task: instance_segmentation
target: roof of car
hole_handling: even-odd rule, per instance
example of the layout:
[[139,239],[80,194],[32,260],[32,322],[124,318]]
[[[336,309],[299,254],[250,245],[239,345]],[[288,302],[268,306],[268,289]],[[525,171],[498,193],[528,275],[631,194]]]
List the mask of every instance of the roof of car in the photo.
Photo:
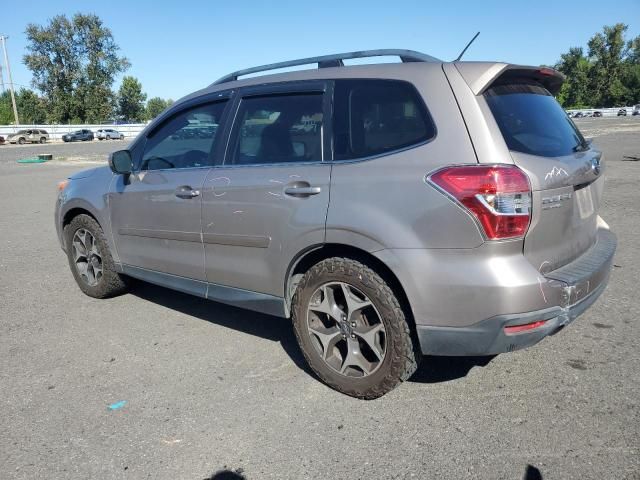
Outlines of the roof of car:
[[[204,96],[248,86],[311,80],[317,80],[370,78],[404,80],[414,82],[424,77],[425,71],[429,69],[442,70],[443,64],[448,63],[455,67],[476,95],[480,94],[494,79],[508,71],[515,75],[523,73],[536,77],[552,93],[558,90],[565,77],[559,72],[546,67],[516,65],[503,62],[489,61],[483,62],[469,61],[460,61],[446,62],[422,53],[408,50],[376,50],[317,57],[313,57],[250,68],[233,72],[204,88],[189,94],[174,103],[172,110],[189,101]],[[403,62],[344,65],[341,59],[360,58],[385,55],[399,56]],[[286,68],[303,65],[310,65],[314,63],[318,64],[307,69],[264,74],[277,68]],[[239,76],[258,74],[259,75],[238,79]],[[164,114],[155,119],[162,122]],[[157,122],[150,122],[152,126]]]
[[256,85],[295,81],[357,78],[404,79],[428,68],[441,68],[441,63],[413,62],[409,63],[387,63],[356,65],[349,65],[341,67],[315,68],[255,76],[222,83],[214,83],[177,101],[176,104],[186,100],[206,94],[236,89],[242,87]]
[[380,49],[376,50],[372,50],[349,52],[297,59],[280,62],[239,70],[226,75],[216,81],[215,84],[219,84],[237,80],[239,76],[305,65],[317,64],[317,69],[333,67],[344,67],[344,60],[392,56],[399,57],[402,63],[425,62],[432,62],[441,63],[441,60],[427,54],[411,50],[401,49]]

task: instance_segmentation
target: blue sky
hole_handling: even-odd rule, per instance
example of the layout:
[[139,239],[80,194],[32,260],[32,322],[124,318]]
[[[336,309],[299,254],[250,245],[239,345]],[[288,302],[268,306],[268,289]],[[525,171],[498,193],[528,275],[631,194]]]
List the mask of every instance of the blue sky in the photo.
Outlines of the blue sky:
[[347,0],[277,1],[139,1],[77,2],[65,0],[45,1],[33,0],[1,16],[0,33],[10,36],[8,44],[14,84],[29,86],[31,75],[22,63],[26,45],[25,28],[28,23],[43,24],[56,14],[97,13],[112,31],[117,42],[132,65],[126,74],[138,77],[147,95],[176,98],[207,85],[228,72],[242,68],[296,58],[355,50],[381,48],[406,48],[422,51],[446,60],[454,58],[477,30],[482,33],[464,57],[469,60],[497,60],[525,64],[553,64],[570,46],[585,46],[590,36],[607,24],[622,22],[629,25],[628,37],[640,35],[640,0],[594,0],[544,2],[522,1],[499,1],[469,2],[452,0],[439,2],[390,0],[351,1]]

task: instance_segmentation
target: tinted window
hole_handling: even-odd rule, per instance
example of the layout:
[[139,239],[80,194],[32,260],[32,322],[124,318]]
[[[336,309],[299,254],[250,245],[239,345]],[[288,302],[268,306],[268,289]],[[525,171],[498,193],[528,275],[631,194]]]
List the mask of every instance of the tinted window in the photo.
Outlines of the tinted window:
[[246,98],[242,100],[238,114],[239,132],[235,148],[231,157],[231,164],[261,164],[295,162],[310,162],[322,160],[322,133],[323,111],[322,106],[323,94],[297,94]]
[[407,82],[382,80],[345,80],[336,82],[334,97],[334,156],[336,160],[355,159],[380,154],[418,144],[430,139],[435,135],[435,127],[420,96],[414,87]]
[[172,117],[151,133],[146,142],[141,164],[141,170],[202,167],[210,164],[211,153],[216,139],[220,121],[226,102],[219,102],[196,107],[179,113]]
[[485,96],[487,102],[510,150],[536,155],[549,157],[567,155],[586,147],[585,140],[574,124],[551,94],[542,86],[535,84],[526,84],[509,84],[495,86],[488,90]]

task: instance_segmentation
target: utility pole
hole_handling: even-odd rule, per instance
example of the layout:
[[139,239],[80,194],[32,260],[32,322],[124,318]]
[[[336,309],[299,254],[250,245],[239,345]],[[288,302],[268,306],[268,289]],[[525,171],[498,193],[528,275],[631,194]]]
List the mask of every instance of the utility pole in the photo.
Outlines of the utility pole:
[[16,127],[19,123],[19,119],[16,104],[14,91],[13,84],[10,67],[5,40],[9,37],[0,34],[0,39],[4,53],[5,64],[7,70],[9,83],[9,87],[13,108],[14,118]]
[[5,90],[3,74],[2,70],[2,66],[0,63],[0,91],[3,93]]

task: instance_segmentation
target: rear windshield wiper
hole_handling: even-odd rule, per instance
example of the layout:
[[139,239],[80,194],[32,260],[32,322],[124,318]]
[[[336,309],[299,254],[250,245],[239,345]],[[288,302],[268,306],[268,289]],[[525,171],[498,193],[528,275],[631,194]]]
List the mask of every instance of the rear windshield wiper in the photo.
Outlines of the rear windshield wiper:
[[573,151],[576,152],[581,152],[585,151],[589,149],[589,145],[586,143],[580,143],[572,148]]

